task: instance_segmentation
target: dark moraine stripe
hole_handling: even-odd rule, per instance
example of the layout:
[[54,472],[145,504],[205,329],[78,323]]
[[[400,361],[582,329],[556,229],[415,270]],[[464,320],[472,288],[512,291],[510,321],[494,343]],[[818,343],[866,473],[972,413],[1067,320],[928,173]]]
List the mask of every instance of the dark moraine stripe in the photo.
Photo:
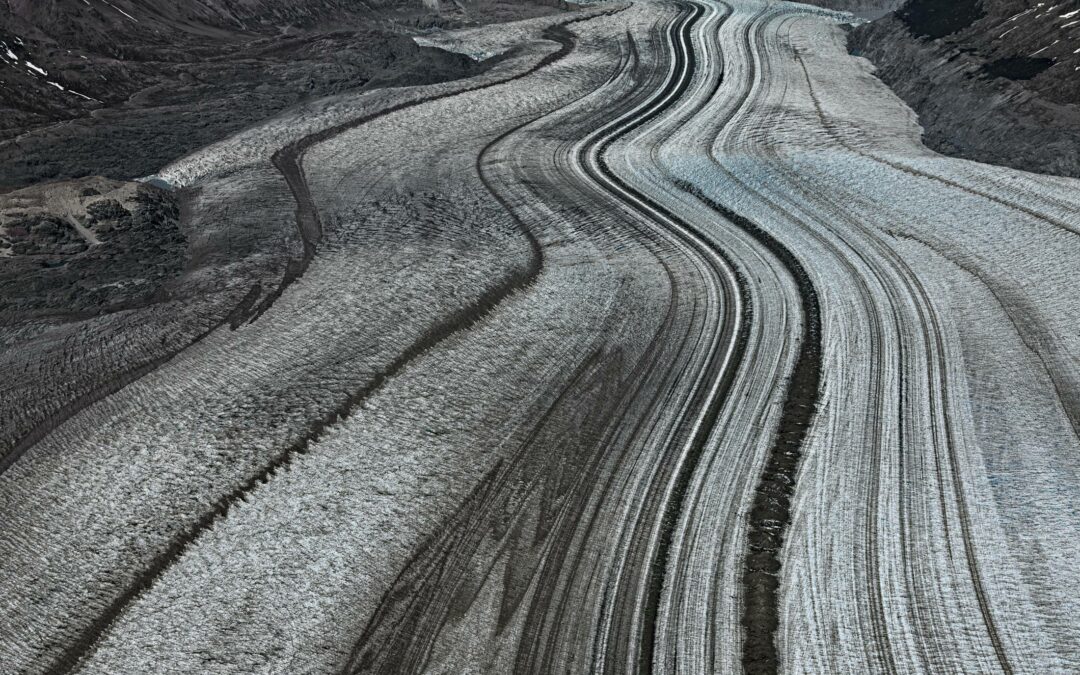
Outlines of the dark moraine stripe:
[[778,593],[781,564],[779,555],[791,516],[791,498],[794,491],[803,441],[816,411],[821,377],[821,318],[817,292],[805,268],[788,248],[749,219],[712,200],[688,183],[679,183],[679,187],[693,194],[752,237],[779,259],[795,280],[800,297],[803,318],[801,338],[796,363],[789,380],[779,427],[757,487],[749,519],[748,544],[743,573],[743,619],[744,637],[742,661],[745,672],[751,674],[778,672],[779,662],[775,636],[779,623]]

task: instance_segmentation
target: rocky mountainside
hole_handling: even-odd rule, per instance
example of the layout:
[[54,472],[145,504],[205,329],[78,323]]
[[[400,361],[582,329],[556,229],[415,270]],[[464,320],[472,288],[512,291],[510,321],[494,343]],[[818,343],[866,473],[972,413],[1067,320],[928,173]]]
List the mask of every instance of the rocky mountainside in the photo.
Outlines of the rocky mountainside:
[[1080,0],[1037,2],[1033,0],[910,0],[899,11],[853,30],[850,42],[852,52],[869,58],[878,68],[878,75],[919,114],[928,146],[943,153],[1038,172],[1080,177],[1080,41]]
[[561,0],[526,2],[479,1],[474,2],[327,0],[197,0],[179,3],[163,0],[0,0],[0,189],[11,189],[39,181],[93,175],[126,178],[149,174],[168,161],[307,98],[386,83],[410,84],[437,81],[468,74],[474,66],[466,58],[418,47],[411,37],[430,29],[501,21],[552,12],[564,6]]

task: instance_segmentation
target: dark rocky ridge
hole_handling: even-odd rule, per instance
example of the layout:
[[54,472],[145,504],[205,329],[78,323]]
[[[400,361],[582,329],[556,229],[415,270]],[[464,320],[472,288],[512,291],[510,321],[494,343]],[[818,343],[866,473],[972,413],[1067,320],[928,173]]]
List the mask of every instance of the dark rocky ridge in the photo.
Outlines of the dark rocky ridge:
[[931,148],[945,154],[1037,172],[1080,177],[1080,54],[1073,53],[1080,41],[1080,0],[1044,4],[1030,0],[910,0],[900,11],[852,30],[849,44],[853,53],[869,58],[878,69],[878,76],[917,112],[925,132],[924,141]]
[[411,37],[427,29],[501,21],[549,13],[565,7],[563,1],[509,2],[482,0],[470,3],[366,2],[359,0],[203,0],[181,3],[158,0],[44,0],[0,0],[0,191],[38,182],[97,174],[123,180],[152,173],[166,162],[309,98],[386,84],[422,84],[465,76],[475,66],[464,57],[417,46]]

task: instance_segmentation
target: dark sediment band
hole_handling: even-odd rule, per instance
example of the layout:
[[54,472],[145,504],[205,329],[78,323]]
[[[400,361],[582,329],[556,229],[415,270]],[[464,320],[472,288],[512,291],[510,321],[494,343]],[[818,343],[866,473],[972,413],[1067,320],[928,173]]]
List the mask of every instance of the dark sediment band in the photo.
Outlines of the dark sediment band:
[[741,661],[747,674],[778,673],[779,659],[774,637],[779,624],[778,593],[781,563],[779,555],[791,516],[791,499],[795,487],[804,438],[816,412],[821,376],[821,322],[818,295],[805,269],[789,249],[750,220],[711,200],[690,184],[680,183],[680,187],[694,195],[751,236],[780,260],[795,280],[800,297],[803,318],[802,333],[796,362],[789,380],[779,426],[756,490],[753,505],[749,514],[748,548],[743,570],[743,627],[745,632]]

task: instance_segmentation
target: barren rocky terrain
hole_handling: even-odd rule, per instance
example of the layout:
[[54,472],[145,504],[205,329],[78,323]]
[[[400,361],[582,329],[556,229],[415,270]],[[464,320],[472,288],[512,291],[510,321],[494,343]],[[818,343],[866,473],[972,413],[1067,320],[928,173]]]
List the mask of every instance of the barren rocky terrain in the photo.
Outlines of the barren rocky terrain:
[[1077,0],[1038,3],[1026,0],[910,0],[901,11],[854,29],[849,45],[853,52],[869,59],[878,67],[877,74],[918,113],[928,147],[945,154],[1037,172],[1080,178],[1080,6]]
[[[1080,181],[942,155],[922,143],[936,132],[890,87],[887,66],[850,52],[918,10],[888,2],[802,4],[769,0],[598,3],[581,6],[370,7],[352,2],[189,4],[191,16],[152,2],[114,2],[135,45],[152,39],[154,20],[200,26],[190,44],[236,40],[228,54],[179,50],[191,67],[265,73],[269,62],[253,55],[352,20],[402,36],[420,75],[372,76],[216,120],[245,94],[199,89],[177,94],[185,117],[206,97],[208,128],[138,170],[115,172],[72,154],[68,171],[11,158],[0,206],[0,673],[382,673],[431,672],[1063,673],[1080,671],[1076,559],[1080,556],[1080,298],[1070,290],[1080,269]],[[94,148],[97,124],[139,145],[129,119],[165,119],[145,95],[93,111],[15,102],[33,118],[10,141],[54,164],[67,148]],[[286,50],[267,93],[305,72],[374,48],[354,31],[309,63]],[[74,16],[59,0],[49,5],[10,3],[4,29]],[[126,67],[141,86],[178,77],[154,56]]]

